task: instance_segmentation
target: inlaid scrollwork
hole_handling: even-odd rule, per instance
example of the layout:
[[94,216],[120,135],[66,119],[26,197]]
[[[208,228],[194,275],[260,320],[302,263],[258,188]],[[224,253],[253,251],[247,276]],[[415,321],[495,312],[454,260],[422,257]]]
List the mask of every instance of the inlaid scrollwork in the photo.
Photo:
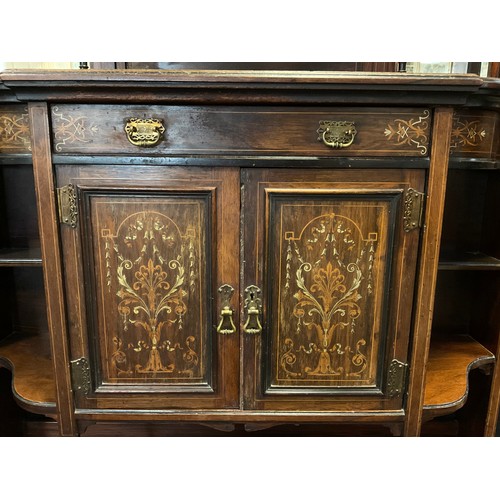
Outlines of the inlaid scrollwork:
[[28,112],[24,113],[7,113],[0,115],[0,150],[3,149],[24,150],[31,151],[31,144]]
[[478,120],[471,120],[471,121],[463,119],[461,120],[459,116],[454,116],[453,128],[452,128],[450,149],[452,150],[468,146],[469,147],[478,147],[487,136],[487,131],[483,124]]
[[61,112],[59,112],[59,107],[54,107],[52,111],[55,146],[56,151],[61,152],[66,144],[81,143],[90,143],[92,138],[100,131],[97,125],[90,123],[87,117],[82,115],[76,117],[69,115],[65,115]]
[[285,264],[284,302],[293,303],[291,323],[295,324],[282,339],[279,348],[281,353],[278,361],[280,377],[286,379],[350,379],[359,377],[367,369],[367,358],[366,354],[367,340],[357,332],[357,322],[363,313],[363,308],[373,291],[373,265],[378,234],[373,232],[364,236],[355,222],[349,218],[335,213],[330,213],[310,220],[299,232],[289,231],[284,232]]
[[411,118],[407,120],[401,119],[395,119],[392,123],[388,123],[384,131],[387,140],[394,142],[398,145],[410,145],[415,147],[419,150],[421,155],[426,155],[428,150],[429,138],[428,134],[430,119],[430,114],[429,110],[425,110],[418,118]]

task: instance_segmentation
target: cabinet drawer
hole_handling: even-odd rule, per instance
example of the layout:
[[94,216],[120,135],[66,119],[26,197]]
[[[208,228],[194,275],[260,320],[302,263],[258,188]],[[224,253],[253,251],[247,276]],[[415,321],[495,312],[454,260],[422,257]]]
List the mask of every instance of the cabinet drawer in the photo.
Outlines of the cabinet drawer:
[[174,156],[189,154],[246,155],[341,156],[424,156],[428,154],[431,125],[431,114],[428,109],[402,108],[312,108],[244,107],[109,105],[54,105],[51,112],[54,149],[56,153],[83,154],[166,155]]

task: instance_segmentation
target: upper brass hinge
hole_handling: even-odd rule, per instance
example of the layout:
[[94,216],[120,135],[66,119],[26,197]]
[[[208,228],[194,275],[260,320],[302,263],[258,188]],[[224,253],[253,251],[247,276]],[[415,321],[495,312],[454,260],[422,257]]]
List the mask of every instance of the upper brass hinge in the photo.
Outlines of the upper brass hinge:
[[86,358],[82,357],[82,358],[77,359],[70,362],[72,384],[72,388],[75,393],[81,393],[85,395],[89,394],[91,386],[91,380],[89,363]]
[[66,224],[76,229],[78,216],[77,201],[75,189],[71,183],[67,185],[57,189],[59,219],[61,223]]
[[414,229],[421,227],[425,193],[419,192],[412,188],[408,188],[406,192],[404,203],[404,209],[403,220],[404,230],[408,232]]
[[402,396],[405,390],[407,372],[408,370],[408,364],[401,362],[397,359],[393,359],[390,365],[388,374],[387,387],[387,393],[388,397],[392,398]]

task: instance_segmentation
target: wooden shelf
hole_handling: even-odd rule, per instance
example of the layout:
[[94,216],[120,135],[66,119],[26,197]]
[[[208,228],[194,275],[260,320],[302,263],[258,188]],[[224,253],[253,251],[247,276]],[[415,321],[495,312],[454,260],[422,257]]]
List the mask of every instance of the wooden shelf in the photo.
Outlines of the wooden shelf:
[[500,260],[480,252],[461,252],[463,253],[449,254],[445,254],[440,257],[438,269],[441,270],[495,270],[500,271]]
[[55,379],[52,361],[50,357],[50,348],[47,337],[43,338],[39,335],[15,332],[0,343],[0,366],[11,370],[13,375],[12,387],[14,395],[19,405],[28,411],[45,415],[54,418],[56,413],[56,400]]
[[6,248],[0,248],[0,267],[37,267],[42,266],[42,261],[40,248],[26,248],[22,249]]
[[456,335],[432,339],[431,343],[427,367],[426,382],[424,401],[424,420],[452,413],[460,408],[465,404],[468,394],[468,375],[471,369],[495,363],[495,356],[487,349],[468,335]]

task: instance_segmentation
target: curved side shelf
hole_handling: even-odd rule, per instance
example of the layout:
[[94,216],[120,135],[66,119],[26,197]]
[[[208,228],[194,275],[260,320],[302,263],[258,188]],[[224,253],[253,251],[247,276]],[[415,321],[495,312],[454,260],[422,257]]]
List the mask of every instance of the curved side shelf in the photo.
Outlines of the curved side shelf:
[[0,343],[0,366],[12,370],[12,390],[18,404],[24,409],[33,413],[41,414],[55,419],[56,411],[55,377],[47,343],[37,335],[28,335],[24,333],[14,333]]
[[452,413],[461,408],[467,400],[469,387],[469,373],[472,369],[495,363],[495,356],[487,349],[468,335],[456,335],[431,341],[426,376],[426,382],[423,411],[424,420]]

